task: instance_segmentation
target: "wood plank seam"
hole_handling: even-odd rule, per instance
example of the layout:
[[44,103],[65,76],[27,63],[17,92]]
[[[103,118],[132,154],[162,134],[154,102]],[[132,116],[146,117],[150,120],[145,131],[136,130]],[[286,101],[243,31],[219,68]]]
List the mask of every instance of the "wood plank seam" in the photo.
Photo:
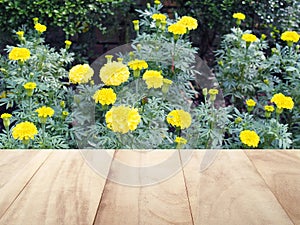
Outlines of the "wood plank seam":
[[[28,184],[33,178],[44,164],[47,160],[49,157],[53,152],[51,151],[50,153],[43,161],[24,185],[20,190],[19,192],[11,202],[0,216],[0,221],[2,218],[10,208],[26,187]],[[27,167],[30,163],[36,159],[39,155],[37,155],[32,159],[25,165],[24,165],[23,169]],[[18,175],[24,171],[22,170],[21,170],[11,179],[14,180],[15,180]]]
[[257,168],[255,164],[251,159],[245,152],[244,150],[243,152],[246,156],[253,166],[257,174],[261,177],[263,181],[275,198],[286,214],[290,220],[294,225],[296,225],[293,220],[290,216],[288,212],[287,212],[285,208],[281,203],[279,199],[278,199],[276,195],[266,181],[262,175]]
[[95,225],[97,217],[97,213],[98,214],[103,197],[108,181],[107,176],[108,178],[111,172],[111,167],[116,154],[117,150],[115,150],[113,155],[113,159],[112,159],[109,167],[109,171],[106,178],[105,179],[105,184],[102,190],[101,197],[100,197],[98,205],[96,211],[93,221],[92,225]]
[[186,192],[188,202],[190,214],[191,215],[192,225],[195,225],[193,213],[192,211],[190,199],[187,185],[185,174],[185,172],[183,168],[182,158],[179,149],[178,152],[181,166],[181,170],[183,174],[183,178]]

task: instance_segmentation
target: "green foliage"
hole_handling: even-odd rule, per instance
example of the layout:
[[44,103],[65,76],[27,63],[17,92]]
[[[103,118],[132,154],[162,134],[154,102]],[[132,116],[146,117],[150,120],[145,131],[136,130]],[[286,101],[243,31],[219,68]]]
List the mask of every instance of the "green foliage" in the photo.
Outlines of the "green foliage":
[[[228,139],[225,140],[226,146],[239,148],[244,146],[234,144],[239,138],[239,134],[243,129],[254,130],[260,135],[260,148],[287,148],[299,146],[299,106],[298,108],[300,83],[299,81],[300,75],[299,52],[298,54],[299,47],[294,44],[288,47],[286,42],[283,47],[278,42],[275,48],[270,49],[267,41],[262,37],[256,41],[248,44],[242,39],[242,35],[250,31],[243,32],[239,27],[231,29],[231,33],[224,35],[221,44],[221,48],[216,52],[216,56],[218,64],[215,69],[217,77],[227,100],[227,104],[234,105],[238,111],[242,113],[239,117],[243,119],[242,127],[233,122],[229,127],[228,134]],[[295,106],[292,111],[285,110],[281,113],[277,113],[276,119],[269,119],[263,117],[265,105],[270,105],[270,101],[273,95],[278,93],[283,93],[284,95],[292,97]],[[246,99],[254,99],[257,103],[252,115],[243,115],[247,108]],[[266,53],[271,52],[271,55]]]
[[[156,70],[162,72],[163,77],[173,81],[167,92],[163,92],[161,88],[155,89],[148,89],[144,80],[131,76],[127,82],[117,87],[113,87],[117,94],[117,100],[114,106],[122,105],[131,106],[137,108],[141,117],[141,121],[136,130],[123,134],[114,132],[106,127],[105,115],[112,106],[104,108],[95,103],[91,98],[97,89],[104,86],[79,86],[74,109],[74,117],[78,124],[75,128],[75,132],[82,146],[92,148],[162,148],[166,149],[178,147],[174,140],[178,136],[188,138],[188,142],[184,147],[197,147],[192,140],[191,129],[180,130],[167,123],[166,118],[169,112],[175,109],[182,109],[188,112],[192,112],[190,108],[190,100],[194,93],[191,87],[190,81],[195,79],[195,74],[200,73],[194,69],[196,49],[192,47],[187,35],[183,35],[176,39],[166,30],[156,26],[155,22],[151,17],[161,9],[161,5],[152,7],[144,11],[139,11],[141,19],[140,22],[141,31],[137,32],[137,36],[132,43],[133,53],[125,52],[118,55],[123,58],[123,63],[127,64],[130,60],[137,59],[145,60],[148,65],[148,70]],[[167,19],[167,26],[175,22],[175,20]],[[95,114],[87,112],[94,110]],[[142,70],[140,76],[146,71]],[[96,116],[95,121],[92,120]]]
[[[244,32],[239,28],[233,28],[231,33],[224,36],[224,38],[221,43],[221,49],[216,52],[218,64],[216,75],[223,89],[224,95],[230,97],[230,101],[239,108],[243,103],[244,95],[250,98],[255,96],[260,89],[262,85],[264,85],[263,81],[267,79],[267,76],[263,76],[262,71],[264,68],[264,62],[266,59],[263,50],[267,48],[266,42],[261,40],[261,41],[251,43],[249,47],[246,46],[246,42],[242,40],[242,35],[250,31]],[[257,82],[253,82],[254,79]]]
[[39,18],[41,22],[49,26],[56,27],[61,27],[68,37],[80,33],[85,32],[91,26],[95,26],[102,30],[103,29],[101,21],[105,20],[108,17],[113,14],[112,7],[123,2],[124,1],[103,0],[91,1],[85,1],[79,0],[73,1],[69,0],[65,1],[55,0],[55,1],[33,0],[35,1],[21,0],[16,1],[0,0],[1,11],[1,15],[0,19],[1,23],[0,27],[5,30],[13,30],[25,24],[30,27],[31,26],[32,18],[37,17]]
[[200,57],[210,53],[211,49],[218,49],[220,42],[219,37],[227,33],[231,28],[234,23],[232,19],[233,13],[240,12],[246,14],[247,21],[242,24],[243,29],[250,29],[258,33],[265,33],[270,41],[274,44],[274,39],[269,37],[274,37],[278,42],[281,32],[289,29],[293,30],[297,30],[300,26],[299,22],[300,2],[291,0],[269,0],[265,1],[255,0],[246,0],[242,1],[238,0],[202,0],[204,1],[192,0],[186,1],[180,0],[176,0],[179,12],[183,14],[189,13],[192,16],[196,18],[201,25],[197,31],[192,36],[193,44],[200,47]]
[[[69,126],[71,122],[70,116],[64,117],[61,112],[65,111],[70,112],[71,101],[70,97],[66,94],[68,91],[66,85],[69,84],[63,81],[67,78],[68,72],[64,68],[73,61],[73,54],[68,52],[65,48],[57,52],[52,48],[44,44],[44,39],[38,35],[36,31],[26,31],[26,34],[17,47],[27,48],[30,52],[30,58],[22,63],[21,61],[14,61],[10,60],[5,56],[1,57],[0,61],[1,69],[0,76],[2,81],[0,92],[5,94],[0,100],[0,105],[7,112],[12,112],[11,124],[10,129],[16,124],[26,121],[33,122],[39,130],[39,133],[32,143],[30,143],[29,148],[70,148],[74,147],[73,137]],[[55,113],[53,117],[47,119],[45,136],[42,135],[43,129],[35,110],[43,106],[48,106],[54,109]],[[9,133],[1,134],[1,148],[18,148],[21,146],[20,141],[14,140],[11,136],[11,129]],[[32,96],[27,93],[23,85],[28,82],[33,82],[37,84]],[[11,52],[13,45],[6,48],[7,53]],[[60,103],[64,100],[64,104]]]
[[276,48],[271,49],[273,53],[266,61],[266,70],[263,72],[266,74],[270,74],[273,79],[273,89],[271,93],[280,92],[292,97],[294,101],[295,106],[291,113],[286,113],[282,119],[283,123],[288,123],[290,129],[293,134],[294,146],[295,148],[299,148],[300,144],[300,117],[299,119],[300,110],[299,106],[300,100],[300,60],[299,47],[298,45],[294,45],[290,47],[286,45],[282,47],[280,44],[276,44]]
[[261,22],[261,29],[266,31],[266,33],[270,33],[271,36],[279,40],[281,32],[287,30],[297,30],[300,24],[298,19],[300,15],[299,11],[300,7],[300,1],[287,0],[281,1],[283,0],[269,0],[267,1],[261,1],[255,4],[256,12],[257,16]]
[[239,136],[241,131],[246,130],[253,130],[259,135],[260,139],[259,143],[258,148],[265,149],[279,149],[277,148],[285,149],[290,148],[292,143],[291,134],[288,130],[288,125],[279,123],[275,118],[267,118],[260,115],[263,109],[260,109],[260,113],[253,113],[243,112],[241,113],[238,109],[234,108],[233,113],[233,119],[228,125],[226,129],[226,133],[228,137],[224,141],[224,147],[229,148],[250,148],[245,145],[241,143]]

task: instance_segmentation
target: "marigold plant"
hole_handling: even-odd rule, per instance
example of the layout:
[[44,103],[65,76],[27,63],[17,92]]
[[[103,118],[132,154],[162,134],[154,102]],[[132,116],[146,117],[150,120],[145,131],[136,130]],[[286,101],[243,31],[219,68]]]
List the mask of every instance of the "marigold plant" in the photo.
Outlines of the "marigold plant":
[[25,61],[29,59],[30,57],[30,53],[29,49],[26,48],[14,47],[13,48],[10,52],[8,57],[9,57],[10,60],[19,60],[24,62]]
[[186,34],[187,30],[186,26],[180,23],[173,23],[175,24],[171,24],[168,28],[168,31],[174,34],[175,35],[181,35]]
[[276,104],[275,105],[280,109],[293,109],[294,105],[293,99],[290,97],[286,96],[281,93],[277,93],[279,94],[276,94],[272,97],[271,102]]
[[187,28],[185,29],[192,30],[193,30],[197,29],[198,25],[198,23],[196,19],[192,17],[188,16],[183,16],[178,22],[178,23],[183,25]]
[[100,78],[105,85],[112,86],[118,86],[127,81],[129,77],[130,72],[127,66],[121,62],[117,62],[113,61],[115,62],[108,63],[103,66],[100,70],[100,75],[99,73]]
[[281,34],[281,39],[284,41],[290,42],[294,42],[295,43],[299,41],[300,35],[295,31],[286,31]]
[[38,117],[43,118],[52,117],[54,115],[55,111],[50,107],[43,106],[39,108],[35,111],[38,113]]
[[181,129],[185,129],[189,127],[191,124],[192,120],[191,115],[187,112],[183,110],[172,110],[167,116],[167,122],[171,125],[175,127],[177,127]]
[[144,79],[147,85],[148,89],[153,88],[158,88],[162,87],[163,83],[163,79],[164,79],[162,75],[161,76],[161,72],[152,70],[147,70],[143,75],[143,81]]
[[260,138],[255,131],[249,130],[243,130],[245,131],[241,131],[240,136],[240,138],[241,142],[249,147],[253,147],[254,148],[258,147],[258,146],[260,139]]
[[233,18],[241,20],[244,20],[246,18],[245,14],[241,13],[234,13],[233,16]]
[[247,42],[251,42],[249,43],[257,41],[257,37],[255,35],[246,33],[247,34],[244,34],[242,35],[242,39]]
[[102,105],[109,105],[114,104],[117,98],[117,96],[113,89],[111,88],[103,88],[101,89],[96,91],[94,95],[93,94],[93,99],[94,99],[96,103],[100,103]]
[[16,139],[23,141],[34,140],[35,135],[39,134],[38,133],[38,131],[35,125],[31,122],[26,121],[18,124],[13,128],[12,133],[13,138]]
[[141,116],[139,114],[137,109],[126,106],[120,105],[122,106],[113,107],[107,112],[105,116],[107,127],[115,132],[118,132],[124,134],[135,130],[139,124],[141,120]]
[[89,82],[94,74],[94,72],[92,68],[87,64],[80,64],[71,68],[71,69],[69,72],[69,79],[71,83],[78,84],[84,84]]
[[39,23],[36,23],[34,27],[39,33],[42,33],[46,31],[47,29],[47,27],[46,26]]

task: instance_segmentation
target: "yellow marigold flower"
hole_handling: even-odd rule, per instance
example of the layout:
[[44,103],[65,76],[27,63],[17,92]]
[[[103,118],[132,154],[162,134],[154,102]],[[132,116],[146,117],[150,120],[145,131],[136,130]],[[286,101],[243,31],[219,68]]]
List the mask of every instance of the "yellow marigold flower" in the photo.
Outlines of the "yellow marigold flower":
[[13,116],[12,115],[8,113],[4,113],[1,115],[1,119],[9,119]]
[[178,22],[178,23],[183,25],[189,30],[194,30],[198,27],[198,23],[196,19],[192,17],[188,16],[183,16]]
[[31,90],[35,89],[37,85],[36,84],[35,82],[28,82],[24,84],[23,87],[27,90]]
[[169,79],[164,78],[163,80],[163,84],[170,85],[174,82],[173,81]]
[[24,35],[24,31],[19,31],[15,33],[18,35],[21,39]]
[[46,31],[47,29],[47,27],[46,26],[39,23],[36,23],[34,27],[39,33],[42,33]]
[[72,44],[72,41],[68,40],[65,40],[65,44],[69,46]]
[[114,106],[106,113],[105,117],[107,125],[107,127],[115,132],[118,132],[124,134],[130,131],[132,131],[136,129],[141,120],[141,116],[139,114],[137,109],[124,106],[120,105],[122,106],[114,107]]
[[240,132],[240,139],[242,143],[250,147],[257,147],[259,143],[260,139],[260,138],[255,131],[247,130],[245,130]]
[[165,16],[167,15],[161,14],[153,14],[152,17],[152,19],[158,21],[156,20],[161,21],[165,21],[167,17]]
[[192,119],[190,114],[187,112],[183,110],[172,110],[167,116],[167,122],[173,126],[175,127],[179,127],[180,129],[184,129],[188,128],[191,124]]
[[123,83],[127,81],[130,73],[128,67],[121,62],[117,62],[113,61],[115,62],[108,63],[104,65],[101,69],[99,74],[100,76],[100,78],[105,85],[112,86],[118,86]]
[[39,18],[35,17],[34,19],[33,17],[34,24],[38,23]]
[[168,31],[174,34],[175,35],[182,35],[186,33],[187,31],[186,27],[180,23],[176,23],[174,24],[173,24],[168,27]]
[[292,42],[296,42],[294,43],[298,42],[300,37],[298,33],[294,31],[284,31],[286,32],[282,33],[281,38],[283,41]]
[[241,13],[234,13],[233,16],[233,18],[241,20],[244,20],[246,18],[245,14]]
[[26,141],[30,139],[34,140],[34,136],[39,133],[35,125],[31,122],[26,121],[18,124],[12,129],[12,135],[14,139],[17,139],[22,141]]
[[[209,99],[210,101],[214,102],[216,99],[216,95],[219,94],[219,90],[214,88],[210,89],[209,88],[208,94],[210,94]],[[204,96],[206,96],[205,94]]]
[[257,38],[255,35],[246,33],[247,34],[243,34],[242,36],[242,40],[246,41],[247,42],[251,42],[249,43],[254,42],[258,39]]
[[256,103],[253,99],[250,99],[246,100],[246,102],[247,106],[252,107],[253,107],[257,104]]
[[62,115],[66,117],[67,116],[69,115],[69,112],[65,111],[64,112],[63,110]]
[[158,0],[155,0],[154,3],[156,5],[158,5],[162,3]]
[[73,43],[69,40],[65,40],[65,48],[68,50],[72,44]]
[[216,89],[211,89],[207,92],[211,95],[210,96],[209,100],[212,102],[214,102],[216,98],[216,95],[220,92]]
[[290,97],[288,97],[282,94],[283,93],[279,93],[277,94],[276,94],[272,97],[271,102],[276,104],[277,107],[281,109],[292,109],[294,107],[294,103],[292,98]]
[[14,47],[9,54],[9,56],[8,56],[10,60],[18,60],[25,61],[29,59],[30,57],[30,53],[29,49],[25,48]]
[[264,106],[265,111],[269,112],[273,112],[274,111],[274,107],[269,105],[265,105],[267,106]]
[[132,22],[134,26],[134,30],[137,31],[139,30],[139,20],[133,20]]
[[38,117],[40,118],[44,118],[51,117],[53,116],[55,111],[50,107],[43,106],[39,108],[35,111],[38,113]]
[[173,81],[165,78],[163,80],[162,92],[165,93],[167,93],[169,90],[170,85],[174,82]]
[[94,95],[93,94],[93,99],[94,99],[96,103],[100,103],[102,105],[107,105],[114,104],[116,100],[117,97],[116,94],[112,88],[103,88],[101,89],[96,91]]
[[211,95],[216,95],[220,92],[216,89],[210,89],[208,93]]
[[181,137],[176,137],[174,141],[175,143],[182,144],[186,144],[187,142],[187,140],[185,138]]
[[161,72],[153,70],[149,70],[145,72],[143,76],[143,80],[145,80],[148,89],[153,88],[158,88],[162,87],[163,83],[163,75],[162,77]]
[[12,115],[8,113],[4,113],[1,115],[1,119],[3,119],[3,124],[7,131],[8,131],[10,124],[10,119],[12,116]]
[[130,67],[133,70],[138,70],[147,69],[148,67],[148,65],[146,61],[142,60],[138,60],[138,59],[128,62],[129,69]]
[[84,65],[79,64],[71,68],[71,69],[69,72],[69,79],[71,83],[78,84],[76,83],[81,84],[88,83],[91,79],[94,73],[93,69],[87,64],[82,64]]

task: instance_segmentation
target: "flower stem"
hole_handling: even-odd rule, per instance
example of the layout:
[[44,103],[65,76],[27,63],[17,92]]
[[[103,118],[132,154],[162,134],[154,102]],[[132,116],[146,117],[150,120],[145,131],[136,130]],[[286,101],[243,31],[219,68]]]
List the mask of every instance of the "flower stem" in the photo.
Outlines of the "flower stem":
[[9,131],[9,127],[5,127],[5,128],[7,135],[8,141],[10,144],[11,141]]
[[43,143],[42,147],[44,148],[45,146],[45,123],[42,123],[42,145]]

